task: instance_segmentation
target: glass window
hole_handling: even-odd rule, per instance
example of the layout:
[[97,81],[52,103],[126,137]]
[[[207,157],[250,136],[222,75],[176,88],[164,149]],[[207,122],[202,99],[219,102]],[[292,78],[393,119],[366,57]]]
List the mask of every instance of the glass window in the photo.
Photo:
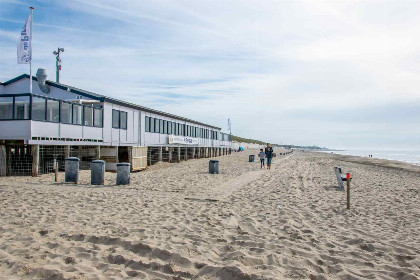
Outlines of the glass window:
[[103,127],[103,110],[98,108],[94,108],[94,126],[97,127]]
[[151,117],[150,120],[150,132],[155,132],[155,119]]
[[118,129],[120,126],[120,111],[116,110],[113,109],[112,112],[112,128],[114,128]]
[[180,135],[180,125],[178,122],[176,125],[176,135]]
[[82,115],[83,111],[82,109],[82,105],[78,104],[73,104],[73,124],[82,125]]
[[12,119],[13,117],[13,97],[0,97],[0,119]]
[[46,104],[46,100],[43,98],[36,97],[32,97],[32,120],[36,120],[45,121],[46,115],[45,117]]
[[160,124],[159,122],[160,129],[159,132],[162,133],[163,133],[163,120],[159,120]]
[[69,124],[72,123],[72,105],[71,103],[63,102],[61,104],[61,123],[65,123]]
[[190,126],[186,125],[186,132],[185,136],[189,136],[189,127]]
[[158,133],[159,133],[160,130],[159,125],[159,119],[156,119],[155,117],[155,131],[153,132]]
[[145,119],[145,130],[146,132],[150,132],[150,122],[149,117],[146,116]]
[[172,122],[172,134],[175,134],[176,132],[176,123],[174,122]]
[[168,121],[167,126],[168,124],[167,134],[172,134],[172,122]]
[[93,126],[93,108],[90,106],[84,106],[84,125],[87,126]]
[[47,121],[52,122],[59,122],[59,101],[47,99]]
[[0,119],[12,119],[13,117],[13,97],[0,97]]
[[[29,111],[30,103],[30,96],[16,96],[15,98],[15,102],[14,119],[22,120],[25,119],[29,119],[29,115],[30,109]],[[1,111],[3,108],[0,109]]]
[[127,112],[122,112],[121,110],[120,115],[120,128],[123,129],[127,129]]
[[167,132],[167,122],[165,119],[163,122],[163,133],[166,134]]

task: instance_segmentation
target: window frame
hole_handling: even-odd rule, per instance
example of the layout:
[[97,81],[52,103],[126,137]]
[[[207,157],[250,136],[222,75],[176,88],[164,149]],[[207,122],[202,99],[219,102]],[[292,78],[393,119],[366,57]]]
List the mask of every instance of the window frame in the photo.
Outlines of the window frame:
[[[120,129],[125,130],[129,129],[128,128],[128,112],[123,111],[119,111],[120,113],[120,119],[119,117],[120,123]],[[124,114],[125,116],[125,127],[123,126],[122,117]]]
[[155,132],[155,118],[153,117],[149,117],[150,125],[150,132],[153,133]]
[[167,127],[167,120],[163,120],[163,134],[167,134],[167,130],[168,132]]
[[150,120],[148,116],[145,116],[145,132],[150,132]]
[[[112,128],[115,129],[119,129],[120,125],[120,114],[119,112],[121,111],[114,109],[112,109]],[[115,116],[118,116],[118,125],[116,125],[116,123],[114,127],[114,111],[116,114]]]

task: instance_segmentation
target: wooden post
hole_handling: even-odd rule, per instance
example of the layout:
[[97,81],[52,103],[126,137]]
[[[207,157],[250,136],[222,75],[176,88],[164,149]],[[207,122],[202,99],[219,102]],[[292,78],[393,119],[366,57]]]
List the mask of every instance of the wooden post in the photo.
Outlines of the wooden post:
[[4,145],[0,145],[0,176],[6,176],[6,165],[7,167],[6,158],[6,146]]
[[351,179],[350,177],[350,173],[348,173],[346,174],[347,182],[347,209],[350,210],[350,183]]
[[133,172],[133,155],[132,146],[128,146],[130,147],[127,147],[128,151],[128,161],[130,164],[130,173]]
[[196,149],[194,146],[192,149],[192,158],[195,159],[196,157]]
[[177,162],[179,163],[181,159],[181,148],[179,147],[177,147]]
[[64,149],[64,154],[65,158],[71,157],[70,156],[70,146],[68,145],[69,146],[65,146]]
[[55,158],[54,160],[54,164],[55,178],[55,182],[58,182],[58,162]]
[[185,147],[184,158],[185,161],[188,160],[188,147]]
[[39,168],[39,145],[33,145],[31,146],[32,160],[32,177],[36,177],[38,176]]

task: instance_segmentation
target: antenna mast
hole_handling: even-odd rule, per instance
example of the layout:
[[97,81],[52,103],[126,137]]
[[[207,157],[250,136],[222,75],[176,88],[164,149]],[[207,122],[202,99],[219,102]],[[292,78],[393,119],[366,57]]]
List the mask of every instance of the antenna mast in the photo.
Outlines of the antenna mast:
[[59,83],[60,74],[61,68],[61,62],[60,53],[63,52],[64,52],[64,48],[58,48],[57,51],[54,51],[53,54],[56,55],[56,82]]

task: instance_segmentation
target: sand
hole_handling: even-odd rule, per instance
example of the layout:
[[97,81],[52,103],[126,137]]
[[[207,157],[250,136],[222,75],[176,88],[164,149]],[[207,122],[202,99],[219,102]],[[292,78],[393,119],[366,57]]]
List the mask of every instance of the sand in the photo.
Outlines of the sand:
[[[215,175],[208,174],[208,159],[191,160],[177,164],[160,163],[142,172],[132,174],[132,183],[128,186],[115,186],[115,173],[106,173],[106,186],[97,187],[89,185],[90,171],[82,171],[80,185],[68,185],[54,182],[52,174],[37,177],[0,177],[0,279],[259,279],[420,279],[420,199],[419,192],[420,167],[391,161],[317,153],[301,152],[275,158],[272,170],[260,170],[258,162],[248,163],[248,155],[256,151],[246,151],[219,158],[221,174]],[[352,210],[346,210],[346,194],[338,190],[333,168],[336,164],[352,174]],[[63,181],[64,173],[58,178]]]

